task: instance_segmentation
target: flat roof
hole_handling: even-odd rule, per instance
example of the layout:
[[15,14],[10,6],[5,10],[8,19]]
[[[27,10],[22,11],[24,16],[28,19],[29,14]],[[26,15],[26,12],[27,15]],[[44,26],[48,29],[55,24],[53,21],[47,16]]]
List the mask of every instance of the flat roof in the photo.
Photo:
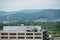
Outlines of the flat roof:
[[36,29],[40,31],[41,30],[42,30],[41,26],[3,26],[3,31],[21,31],[32,30],[34,28],[38,28]]

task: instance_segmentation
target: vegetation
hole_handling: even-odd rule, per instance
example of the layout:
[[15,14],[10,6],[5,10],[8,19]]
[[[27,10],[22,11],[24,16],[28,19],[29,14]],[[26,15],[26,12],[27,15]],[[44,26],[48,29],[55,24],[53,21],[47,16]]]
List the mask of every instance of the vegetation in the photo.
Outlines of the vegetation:
[[26,10],[22,10],[20,11],[8,12],[0,11],[0,21],[31,21],[43,19],[44,20],[45,19],[49,21],[58,20],[60,19],[60,9],[42,9],[44,10],[38,9],[34,9],[28,10],[30,9]]
[[3,23],[0,22],[0,30],[4,29],[3,28]]
[[5,24],[4,24],[0,22],[0,30],[4,29],[3,28],[3,24],[5,26],[9,25],[12,26],[20,26],[21,24],[28,25],[38,25],[42,26],[46,31],[47,29],[47,34],[57,33],[60,34],[60,22],[17,22],[11,23],[7,24],[9,23]]

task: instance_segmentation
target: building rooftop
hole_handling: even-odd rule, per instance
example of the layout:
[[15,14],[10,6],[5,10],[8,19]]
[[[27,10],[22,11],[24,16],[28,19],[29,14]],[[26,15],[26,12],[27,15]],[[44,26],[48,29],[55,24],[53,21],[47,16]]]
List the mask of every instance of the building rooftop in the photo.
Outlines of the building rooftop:
[[19,26],[3,26],[3,31],[32,31],[30,32],[35,31],[39,31],[39,33],[42,29],[43,30],[41,26],[26,26],[23,25]]

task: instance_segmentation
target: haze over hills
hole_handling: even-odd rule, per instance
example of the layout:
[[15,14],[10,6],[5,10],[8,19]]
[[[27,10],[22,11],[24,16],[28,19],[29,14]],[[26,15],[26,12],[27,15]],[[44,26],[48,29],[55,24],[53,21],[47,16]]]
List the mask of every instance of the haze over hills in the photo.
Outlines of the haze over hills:
[[[38,10],[33,9],[35,10],[24,10],[12,12],[5,12],[1,11],[3,12],[0,11],[0,15],[4,15],[5,16],[0,16],[0,21],[9,21],[7,20],[14,21],[31,21],[43,19],[43,20],[46,19],[50,21],[53,20],[59,20],[60,22],[60,9],[45,9],[41,10],[37,9]],[[8,17],[8,18],[7,19],[7,17]]]
[[8,14],[7,13],[3,11],[0,11],[0,16],[4,16]]
[[13,12],[10,12],[0,11],[0,16],[5,16],[11,14]]

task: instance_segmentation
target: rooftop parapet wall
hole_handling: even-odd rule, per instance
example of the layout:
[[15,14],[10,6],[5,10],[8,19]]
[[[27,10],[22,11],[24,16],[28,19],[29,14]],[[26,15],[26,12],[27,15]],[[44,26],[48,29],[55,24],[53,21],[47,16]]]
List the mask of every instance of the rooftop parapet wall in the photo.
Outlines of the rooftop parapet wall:
[[35,30],[42,31],[43,30],[41,26],[3,26],[3,31],[22,31],[31,30]]

